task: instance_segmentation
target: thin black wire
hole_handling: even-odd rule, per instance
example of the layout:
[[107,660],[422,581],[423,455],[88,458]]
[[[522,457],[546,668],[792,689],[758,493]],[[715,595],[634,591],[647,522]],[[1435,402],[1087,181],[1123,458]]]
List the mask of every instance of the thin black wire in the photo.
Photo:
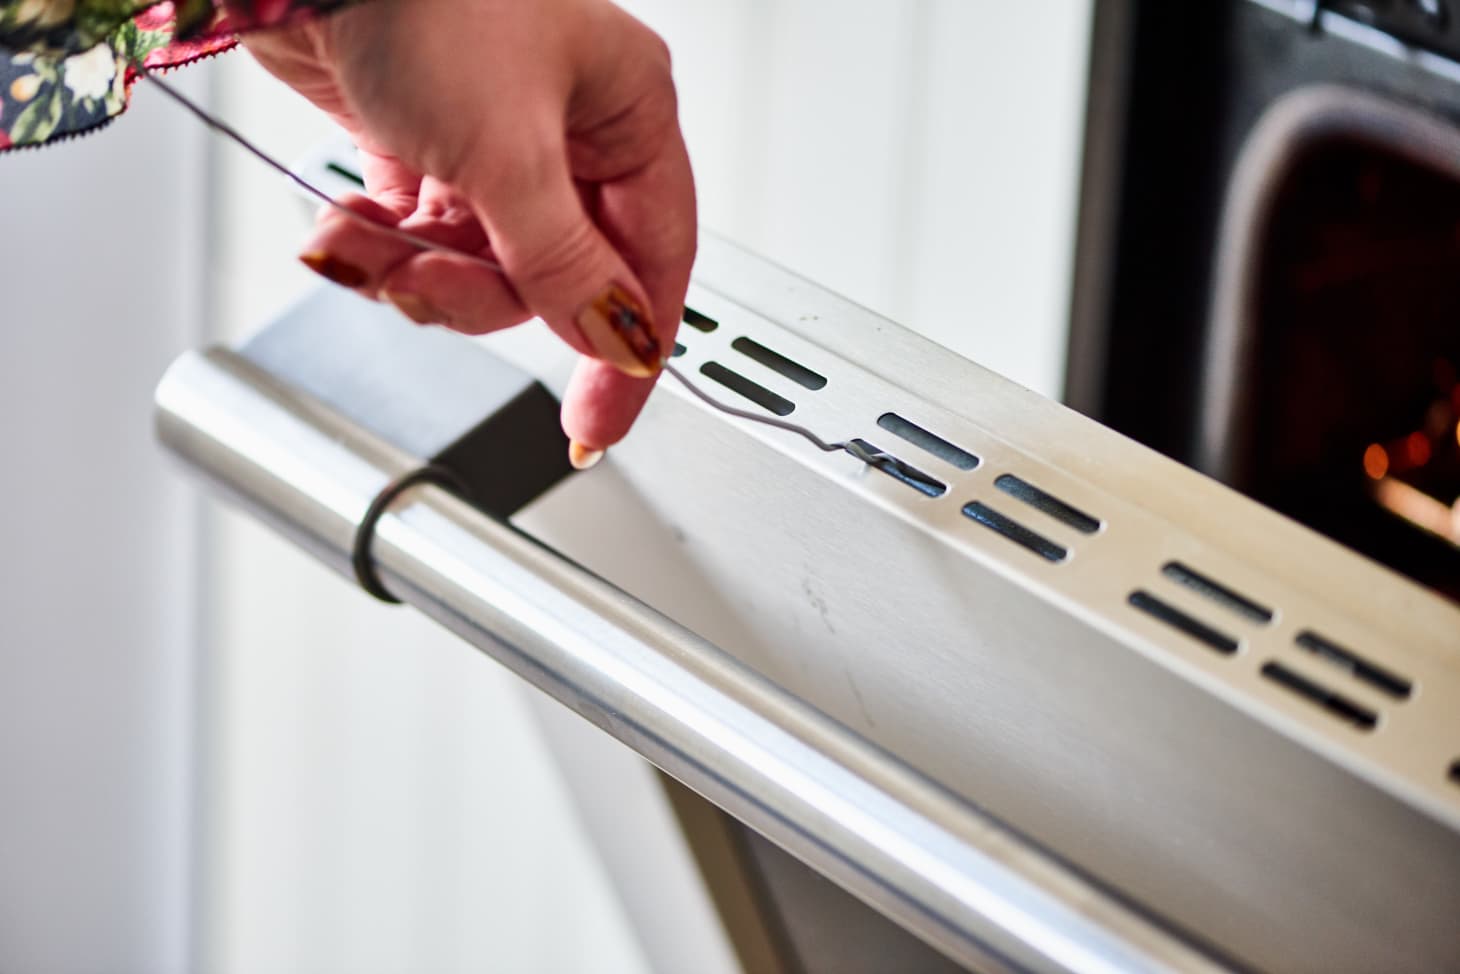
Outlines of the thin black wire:
[[313,197],[357,222],[421,249],[445,252],[471,260],[499,273],[505,272],[502,266],[480,255],[460,250],[377,221],[345,206],[276,160],[228,124],[211,114],[175,88],[137,62],[133,62],[134,68],[142,77],[215,131],[223,135]]
[[683,373],[670,363],[666,362],[663,369],[684,385],[686,389],[702,401],[721,412],[744,419],[785,430],[802,436],[824,452],[836,452],[846,450],[848,445],[844,442],[827,442],[806,427],[781,419],[768,417],[727,405],[717,400],[698,387]]
[[768,417],[728,405],[716,399],[697,386],[682,372],[666,360],[663,366],[665,372],[671,375],[696,397],[713,408],[729,415],[794,433],[806,439],[823,452],[844,452],[869,465],[881,468],[890,465],[900,465],[896,458],[879,450],[870,450],[855,441],[825,441],[808,428],[782,419]]
[[[274,158],[234,128],[212,114],[138,62],[132,64],[139,75],[214,131],[224,136],[314,198],[344,214],[356,222],[422,249],[445,252],[474,261],[500,274],[506,274],[501,265],[479,255],[457,249],[380,222],[348,208]],[[869,465],[880,466],[896,459],[880,452],[871,452],[851,441],[828,442],[806,427],[782,419],[769,417],[727,405],[708,394],[666,360],[662,367],[696,397],[711,407],[725,414],[799,435],[824,452],[845,452]]]

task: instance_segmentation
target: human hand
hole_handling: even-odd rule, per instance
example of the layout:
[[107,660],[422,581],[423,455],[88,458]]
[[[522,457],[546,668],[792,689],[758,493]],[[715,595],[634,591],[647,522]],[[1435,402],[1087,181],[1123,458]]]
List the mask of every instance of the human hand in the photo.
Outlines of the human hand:
[[696,245],[695,190],[679,123],[667,49],[655,34],[607,0],[369,0],[330,17],[246,36],[243,42],[264,67],[330,114],[349,131],[361,150],[368,196],[349,196],[341,202],[371,219],[500,263],[505,277],[464,256],[420,249],[326,209],[301,259],[328,278],[372,298],[388,300],[418,323],[436,322],[475,335],[539,317],[583,355],[564,397],[562,421],[576,466],[591,465],[602,450],[623,437],[642,407],[678,327]]

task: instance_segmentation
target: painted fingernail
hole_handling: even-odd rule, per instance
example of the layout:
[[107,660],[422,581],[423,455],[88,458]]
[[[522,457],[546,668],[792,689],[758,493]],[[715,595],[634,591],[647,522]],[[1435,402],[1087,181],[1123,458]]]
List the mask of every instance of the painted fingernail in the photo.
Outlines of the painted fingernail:
[[369,278],[365,271],[323,252],[309,252],[299,256],[300,261],[312,270],[334,283],[349,288],[357,288],[366,284]]
[[576,470],[586,470],[592,468],[602,459],[605,454],[603,450],[596,450],[587,448],[575,440],[570,440],[569,447],[569,457],[570,463]]
[[415,294],[400,292],[385,291],[383,295],[393,306],[409,319],[418,324],[442,324],[446,322],[446,316],[425,299]]
[[612,284],[579,312],[576,319],[582,333],[599,357],[628,375],[643,378],[655,376],[662,369],[663,355],[654,333],[651,318],[629,291],[617,284]]

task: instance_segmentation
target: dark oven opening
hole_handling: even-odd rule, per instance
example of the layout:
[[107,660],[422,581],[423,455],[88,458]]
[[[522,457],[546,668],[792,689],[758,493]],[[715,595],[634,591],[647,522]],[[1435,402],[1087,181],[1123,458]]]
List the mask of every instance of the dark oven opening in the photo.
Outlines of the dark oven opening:
[[1460,22],[1460,0],[1444,4],[1236,0],[1194,5],[1097,1],[1066,397],[1075,407],[1460,603],[1460,391]]
[[1301,148],[1281,175],[1257,240],[1250,340],[1245,456],[1233,465],[1235,486],[1262,502],[1460,602],[1460,173],[1441,173],[1369,138],[1328,135]]

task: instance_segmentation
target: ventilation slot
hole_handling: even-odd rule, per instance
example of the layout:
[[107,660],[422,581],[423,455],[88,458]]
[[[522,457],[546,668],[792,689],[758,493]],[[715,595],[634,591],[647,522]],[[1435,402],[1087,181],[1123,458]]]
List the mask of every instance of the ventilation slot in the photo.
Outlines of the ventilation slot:
[[720,326],[718,321],[691,308],[685,307],[682,320],[686,324],[704,333],[709,333],[714,331]]
[[686,351],[685,346],[678,342],[675,342],[671,353],[671,357],[680,357],[684,355]]
[[1130,605],[1197,640],[1217,651],[1227,655],[1235,653],[1240,646],[1236,639],[1190,616],[1181,610],[1140,589],[1127,598]]
[[961,508],[964,515],[1051,562],[1062,562],[1068,555],[1067,549],[1020,524],[981,502],[973,501]]
[[1178,562],[1172,561],[1163,566],[1162,574],[1176,582],[1238,614],[1261,624],[1271,623],[1273,616],[1272,610],[1255,602]]
[[702,374],[778,416],[785,416],[794,411],[795,404],[749,379],[725,367],[717,362],[711,361],[703,364],[699,370]]
[[878,418],[878,426],[957,468],[966,471],[975,469],[979,464],[979,458],[930,432],[889,411]]
[[365,187],[365,182],[363,178],[359,173],[355,172],[336,162],[330,162],[325,165],[326,170],[352,183],[361,187]]
[[1449,778],[1455,784],[1460,785],[1460,759],[1458,759],[1450,766],[1449,773]]
[[732,343],[732,348],[749,358],[809,390],[814,391],[822,389],[828,383],[826,378],[779,353],[746,337],[738,337]]
[[856,439],[851,442],[866,453],[874,455],[869,465],[898,481],[930,497],[938,497],[946,493],[947,488],[944,483],[862,439]]
[[1309,701],[1318,705],[1334,716],[1351,723],[1366,731],[1377,725],[1377,715],[1372,711],[1320,685],[1276,662],[1267,662],[1261,671],[1264,676]]
[[1084,534],[1092,534],[1099,530],[1101,522],[1014,475],[1004,474],[996,479],[995,487]]
[[1294,639],[1297,645],[1327,662],[1347,671],[1352,677],[1368,684],[1397,699],[1408,699],[1412,690],[1412,682],[1377,665],[1309,630],[1305,630]]

